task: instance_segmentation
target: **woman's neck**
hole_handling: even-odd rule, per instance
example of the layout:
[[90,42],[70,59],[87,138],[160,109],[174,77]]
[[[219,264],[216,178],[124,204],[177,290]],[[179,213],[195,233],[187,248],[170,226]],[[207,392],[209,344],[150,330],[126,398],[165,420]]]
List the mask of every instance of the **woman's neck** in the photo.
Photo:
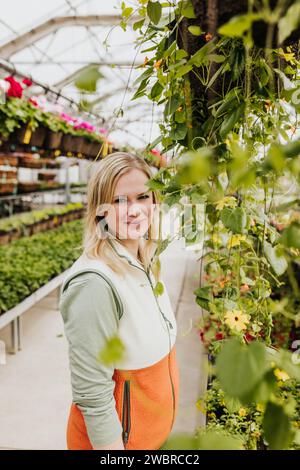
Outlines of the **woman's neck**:
[[121,240],[119,239],[118,241],[125,246],[126,249],[139,261],[140,261],[139,256],[139,239],[125,239]]

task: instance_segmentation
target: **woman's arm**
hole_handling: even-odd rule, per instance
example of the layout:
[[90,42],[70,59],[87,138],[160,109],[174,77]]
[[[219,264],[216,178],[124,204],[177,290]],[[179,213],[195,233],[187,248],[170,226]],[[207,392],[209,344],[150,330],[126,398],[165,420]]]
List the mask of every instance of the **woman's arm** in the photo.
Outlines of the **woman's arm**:
[[94,447],[93,451],[94,450],[124,450],[124,446],[123,442],[122,437],[119,437],[114,443],[104,446],[98,447]]
[[124,449],[122,438],[122,426],[115,407],[114,391],[115,383],[112,378],[114,371],[113,365],[104,365],[98,358],[100,350],[105,346],[107,340],[113,336],[117,335],[118,327],[118,310],[115,296],[111,287],[102,277],[95,273],[83,273],[70,281],[67,288],[63,293],[60,300],[60,309],[64,322],[65,333],[69,344],[69,358],[73,401],[82,412],[91,444],[94,449]]

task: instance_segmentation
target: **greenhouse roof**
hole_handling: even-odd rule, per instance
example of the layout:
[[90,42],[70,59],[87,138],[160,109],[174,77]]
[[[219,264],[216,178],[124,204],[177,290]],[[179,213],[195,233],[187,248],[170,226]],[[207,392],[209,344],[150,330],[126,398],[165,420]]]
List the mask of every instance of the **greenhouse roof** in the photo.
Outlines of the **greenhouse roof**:
[[[16,0],[2,9],[0,21],[0,78],[7,76],[9,68],[30,77],[47,89],[34,85],[26,92],[31,95],[46,94],[49,99],[63,101],[60,97],[48,91],[47,86],[77,103],[83,98],[90,102],[94,102],[93,113],[103,118],[105,127],[111,129],[110,138],[120,145],[128,144],[137,147],[142,147],[157,137],[159,133],[158,120],[161,110],[153,105],[147,98],[131,101],[134,81],[142,72],[135,67],[143,62],[143,57],[134,40],[139,36],[130,26],[124,31],[119,25],[120,7],[121,1],[115,0],[108,2],[101,0],[52,0],[51,3],[38,0]],[[101,75],[95,92],[81,92],[73,83],[83,69],[95,63]],[[121,108],[124,110],[123,115],[117,111]],[[74,112],[77,107],[73,106]]]

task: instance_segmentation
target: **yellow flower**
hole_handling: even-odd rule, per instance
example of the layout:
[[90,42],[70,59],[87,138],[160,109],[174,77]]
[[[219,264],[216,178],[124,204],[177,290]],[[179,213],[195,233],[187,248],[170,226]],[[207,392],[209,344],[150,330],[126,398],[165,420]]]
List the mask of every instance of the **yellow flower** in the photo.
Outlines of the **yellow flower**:
[[222,241],[220,237],[217,233],[213,233],[212,237],[212,241],[214,245],[217,245],[221,244],[221,240]]
[[256,406],[256,410],[260,412],[263,412],[264,410],[264,405],[260,403],[259,402]]
[[241,311],[242,310],[238,310],[234,309],[235,310],[230,310],[226,312],[225,317],[225,322],[230,328],[239,332],[246,329],[249,322],[249,316]]
[[235,246],[239,246],[241,242],[246,240],[246,236],[244,235],[237,234],[233,234],[229,240],[227,244],[228,249],[229,249]]
[[216,209],[218,210],[222,210],[225,206],[228,207],[234,208],[237,204],[237,200],[235,197],[231,196],[225,196],[225,197],[219,200],[216,204]]
[[290,376],[284,371],[277,368],[274,371],[274,375],[275,375],[277,379],[284,382],[290,378]]
[[198,401],[197,399],[196,405],[197,409],[201,412],[205,414],[206,412],[206,411],[205,407],[204,407],[201,399],[199,399]]
[[244,408],[240,408],[239,412],[238,413],[240,417],[243,417],[247,415],[247,410]]

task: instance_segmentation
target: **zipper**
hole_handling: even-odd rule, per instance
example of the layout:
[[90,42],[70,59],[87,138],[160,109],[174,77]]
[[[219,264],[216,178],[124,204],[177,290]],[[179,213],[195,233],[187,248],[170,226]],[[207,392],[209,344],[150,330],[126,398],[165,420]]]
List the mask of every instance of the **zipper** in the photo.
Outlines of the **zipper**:
[[162,315],[165,321],[169,323],[171,329],[173,329],[173,326],[169,319],[167,319],[161,309],[156,295],[155,294],[153,285],[149,273],[140,267],[133,263],[132,262],[130,259],[123,255],[120,255],[118,252],[118,256],[119,256],[126,259],[130,265],[139,269],[146,274],[147,277],[151,286],[152,290],[154,296],[158,307],[160,312]]
[[[173,326],[169,319],[167,319],[161,309],[156,295],[155,294],[154,289],[151,278],[149,273],[139,266],[138,266],[132,262],[129,258],[124,255],[119,254],[113,245],[112,243],[111,245],[114,250],[118,255],[119,256],[127,260],[130,265],[139,269],[146,274],[147,277],[151,286],[153,294],[160,312],[162,315],[166,323],[168,322],[170,326],[171,329],[173,329]],[[168,360],[168,364],[169,374],[172,390],[173,405],[173,409],[172,422],[170,430],[171,431],[173,426],[175,415],[175,396],[173,380],[172,379],[170,369],[170,357]],[[170,333],[168,328],[167,327],[169,338],[169,355],[170,353]]]
[[124,382],[123,395],[123,401],[122,420],[123,434],[122,434],[124,445],[126,445],[128,441],[129,437],[131,424],[130,407],[130,380],[125,380]]

